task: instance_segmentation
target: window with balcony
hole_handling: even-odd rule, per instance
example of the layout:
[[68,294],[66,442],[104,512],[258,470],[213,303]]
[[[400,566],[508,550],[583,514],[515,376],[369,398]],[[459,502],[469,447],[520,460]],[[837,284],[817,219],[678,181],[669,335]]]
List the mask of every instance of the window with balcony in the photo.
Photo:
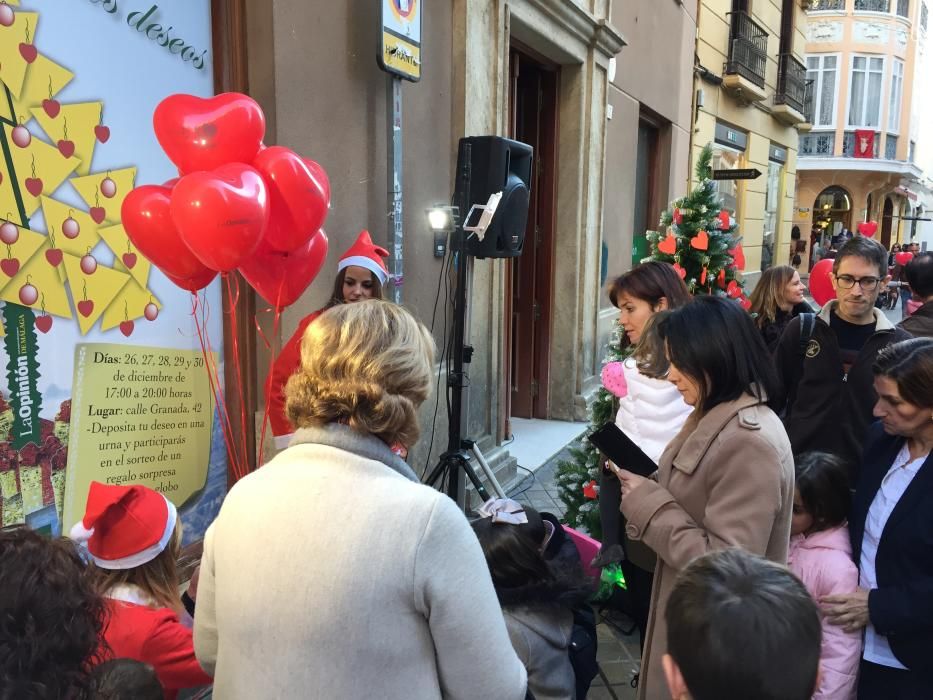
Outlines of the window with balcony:
[[850,96],[848,122],[849,127],[877,127],[880,123],[880,118],[884,65],[884,57],[857,55],[852,57],[850,80]]
[[890,0],[855,0],[854,6],[855,11],[866,11],[888,13],[890,10]]
[[885,159],[892,160],[896,160],[897,146],[897,136],[888,133],[885,140]]
[[834,148],[835,132],[831,131],[825,132],[812,132],[800,135],[799,142],[799,155],[807,157],[830,157],[834,155]]
[[846,0],[811,0],[809,8],[809,12],[832,11],[845,11],[845,4]]
[[725,74],[739,75],[760,87],[764,87],[767,61],[767,49],[768,33],[758,24],[751,17],[747,11],[736,10],[730,13],[730,36],[728,60],[725,66]]
[[901,107],[903,93],[904,71],[904,62],[899,59],[894,59],[892,67],[892,76],[889,99],[888,124],[888,132],[900,133]]
[[896,13],[899,17],[908,18],[909,14],[910,0],[897,0]]
[[812,124],[816,127],[830,127],[835,125],[836,119],[836,103],[838,63],[839,59],[837,55],[812,55],[807,58],[807,79],[812,81]]

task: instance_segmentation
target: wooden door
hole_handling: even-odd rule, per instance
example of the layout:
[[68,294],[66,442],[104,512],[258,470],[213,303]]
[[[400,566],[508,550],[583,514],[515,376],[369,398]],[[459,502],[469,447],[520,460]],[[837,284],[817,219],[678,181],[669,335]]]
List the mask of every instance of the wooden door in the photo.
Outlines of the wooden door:
[[890,197],[886,197],[883,208],[881,227],[881,243],[886,250],[890,250],[891,244],[891,238],[893,218],[893,203]]
[[508,407],[504,417],[546,418],[548,413],[548,368],[552,299],[557,112],[557,71],[514,49],[511,54],[511,93],[510,98],[512,137],[534,147],[534,161],[526,235],[522,255],[507,262],[506,337],[505,368],[508,391]]

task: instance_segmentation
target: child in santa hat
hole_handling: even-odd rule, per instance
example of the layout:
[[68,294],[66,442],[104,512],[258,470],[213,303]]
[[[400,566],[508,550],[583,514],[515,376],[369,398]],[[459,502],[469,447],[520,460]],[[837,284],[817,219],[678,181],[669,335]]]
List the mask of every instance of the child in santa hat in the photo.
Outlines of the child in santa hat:
[[[104,630],[105,658],[130,658],[150,664],[155,670],[167,700],[174,700],[178,690],[211,684],[212,680],[201,668],[195,657],[191,630],[178,621],[184,603],[178,593],[179,584],[176,563],[180,550],[181,527],[175,506],[159,493],[142,485],[122,486],[91,482],[85,516],[71,529],[70,538],[84,545],[90,556],[89,575],[99,593],[107,599],[108,619]],[[196,586],[189,586],[186,596],[191,602],[196,596]]]
[[389,276],[384,260],[389,254],[387,250],[374,244],[368,231],[362,230],[355,242],[340,258],[331,298],[325,306],[304,318],[290,339],[283,347],[266,382],[266,390],[270,406],[270,422],[277,449],[284,449],[288,444],[294,429],[285,414],[284,388],[288,380],[299,366],[301,340],[307,327],[326,309],[341,303],[351,303],[372,298],[383,299],[382,290]]

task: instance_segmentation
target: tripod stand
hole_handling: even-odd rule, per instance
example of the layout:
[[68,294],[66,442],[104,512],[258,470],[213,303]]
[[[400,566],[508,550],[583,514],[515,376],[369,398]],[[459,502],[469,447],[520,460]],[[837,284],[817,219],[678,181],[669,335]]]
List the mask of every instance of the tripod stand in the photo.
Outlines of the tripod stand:
[[[499,498],[505,498],[505,493],[474,441],[463,438],[463,410],[464,390],[467,386],[465,367],[472,359],[473,347],[464,344],[468,273],[467,266],[465,221],[457,221],[453,231],[451,246],[456,266],[456,289],[454,297],[452,346],[453,350],[453,367],[448,366],[447,386],[450,393],[449,437],[447,450],[440,456],[438,463],[426,481],[428,485],[435,486],[446,476],[447,486],[446,493],[462,507],[460,472],[465,474],[483,501],[488,500],[489,494],[470,462],[471,455],[476,459]],[[470,159],[468,154],[463,175],[468,184],[470,176]]]

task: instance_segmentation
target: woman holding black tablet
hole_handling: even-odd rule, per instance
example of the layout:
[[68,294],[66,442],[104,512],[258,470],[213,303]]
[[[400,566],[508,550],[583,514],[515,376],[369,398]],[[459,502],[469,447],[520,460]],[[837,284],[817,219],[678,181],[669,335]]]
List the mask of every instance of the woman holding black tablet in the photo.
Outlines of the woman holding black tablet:
[[703,296],[667,315],[657,326],[669,363],[668,379],[694,410],[660,458],[657,482],[612,466],[621,483],[621,509],[627,521],[627,537],[646,543],[657,555],[648,630],[638,694],[639,699],[670,699],[660,661],[667,649],[665,607],[677,573],[696,557],[716,549],[739,547],[782,564],[786,562],[794,493],[794,464],[790,444],[780,420],[768,405],[779,389],[765,344],[749,315],[733,300]]

